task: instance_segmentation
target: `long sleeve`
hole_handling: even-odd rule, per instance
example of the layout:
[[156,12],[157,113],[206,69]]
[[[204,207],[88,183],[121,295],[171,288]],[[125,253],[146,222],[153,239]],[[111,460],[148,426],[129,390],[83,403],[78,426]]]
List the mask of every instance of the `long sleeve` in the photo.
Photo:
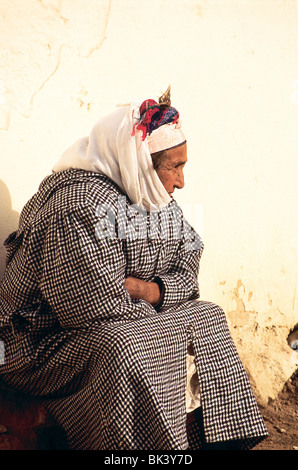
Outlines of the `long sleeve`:
[[166,308],[178,303],[188,300],[199,298],[199,288],[198,279],[200,259],[204,248],[203,242],[199,236],[187,222],[183,219],[182,225],[181,240],[172,264],[166,272],[159,273],[157,278],[163,283],[163,297],[158,306],[158,310]]
[[[137,314],[138,307],[132,302],[128,293],[124,286],[125,264],[125,258],[121,248],[121,241],[116,238],[98,239],[95,232],[97,220],[89,206],[78,208],[73,211],[64,211],[56,214],[47,228],[43,249],[38,252],[43,254],[34,260],[36,273],[39,278],[39,287],[43,296],[57,316],[61,326],[68,328],[75,328],[83,326],[95,320],[103,321],[122,318],[131,319]],[[36,240],[32,240],[32,247],[36,246]]]

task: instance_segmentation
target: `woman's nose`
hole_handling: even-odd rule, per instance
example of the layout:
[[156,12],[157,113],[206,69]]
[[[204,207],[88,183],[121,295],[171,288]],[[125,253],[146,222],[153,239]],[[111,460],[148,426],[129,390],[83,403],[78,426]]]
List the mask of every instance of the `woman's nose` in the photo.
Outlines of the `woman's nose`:
[[175,185],[178,189],[182,189],[184,186],[184,175],[183,170],[179,170],[181,171],[178,171],[175,183]]

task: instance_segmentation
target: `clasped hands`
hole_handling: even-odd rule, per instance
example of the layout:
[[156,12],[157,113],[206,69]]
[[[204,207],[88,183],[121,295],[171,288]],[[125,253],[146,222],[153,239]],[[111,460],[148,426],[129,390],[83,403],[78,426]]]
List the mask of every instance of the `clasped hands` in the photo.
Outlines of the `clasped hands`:
[[144,281],[140,279],[130,276],[125,279],[124,287],[127,289],[132,299],[142,299],[154,306],[158,304],[161,294],[160,289],[157,283],[150,281]]

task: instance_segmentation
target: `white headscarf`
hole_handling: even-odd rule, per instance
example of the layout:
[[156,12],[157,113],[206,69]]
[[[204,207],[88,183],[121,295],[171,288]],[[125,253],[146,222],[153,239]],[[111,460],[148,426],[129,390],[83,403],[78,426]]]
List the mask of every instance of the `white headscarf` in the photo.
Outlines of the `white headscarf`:
[[117,184],[122,191],[128,196],[132,203],[144,208],[148,211],[155,211],[167,205],[171,199],[160,180],[153,166],[147,139],[141,140],[142,133],[137,131],[132,135],[134,125],[140,117],[139,104],[134,103],[127,106],[118,108],[112,113],[100,119],[93,128],[89,136],[78,140],[64,152],[54,166],[52,171],[57,172],[72,168],[98,172],[104,174]]

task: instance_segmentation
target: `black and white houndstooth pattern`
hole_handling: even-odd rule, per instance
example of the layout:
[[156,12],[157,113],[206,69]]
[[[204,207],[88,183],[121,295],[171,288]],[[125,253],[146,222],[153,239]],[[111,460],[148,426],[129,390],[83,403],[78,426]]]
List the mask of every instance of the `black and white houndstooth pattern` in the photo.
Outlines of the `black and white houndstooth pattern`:
[[[40,397],[53,415],[66,430],[71,447],[77,449],[103,449],[112,450],[201,448],[195,432],[187,433],[185,405],[186,355],[189,340],[193,343],[201,387],[205,442],[236,441],[239,448],[249,448],[268,435],[249,383],[229,332],[224,313],[218,305],[197,300],[199,296],[197,278],[203,245],[199,237],[184,221],[180,210],[173,200],[168,209],[155,215],[141,214],[107,177],[74,169],[48,176],[22,211],[19,229],[7,239],[7,268],[0,287],[0,340],[4,344],[5,357],[0,366],[0,372],[5,380],[16,388]],[[124,287],[125,276],[136,276],[148,281],[158,278],[164,284],[164,297],[157,310],[143,300],[132,300]]]

